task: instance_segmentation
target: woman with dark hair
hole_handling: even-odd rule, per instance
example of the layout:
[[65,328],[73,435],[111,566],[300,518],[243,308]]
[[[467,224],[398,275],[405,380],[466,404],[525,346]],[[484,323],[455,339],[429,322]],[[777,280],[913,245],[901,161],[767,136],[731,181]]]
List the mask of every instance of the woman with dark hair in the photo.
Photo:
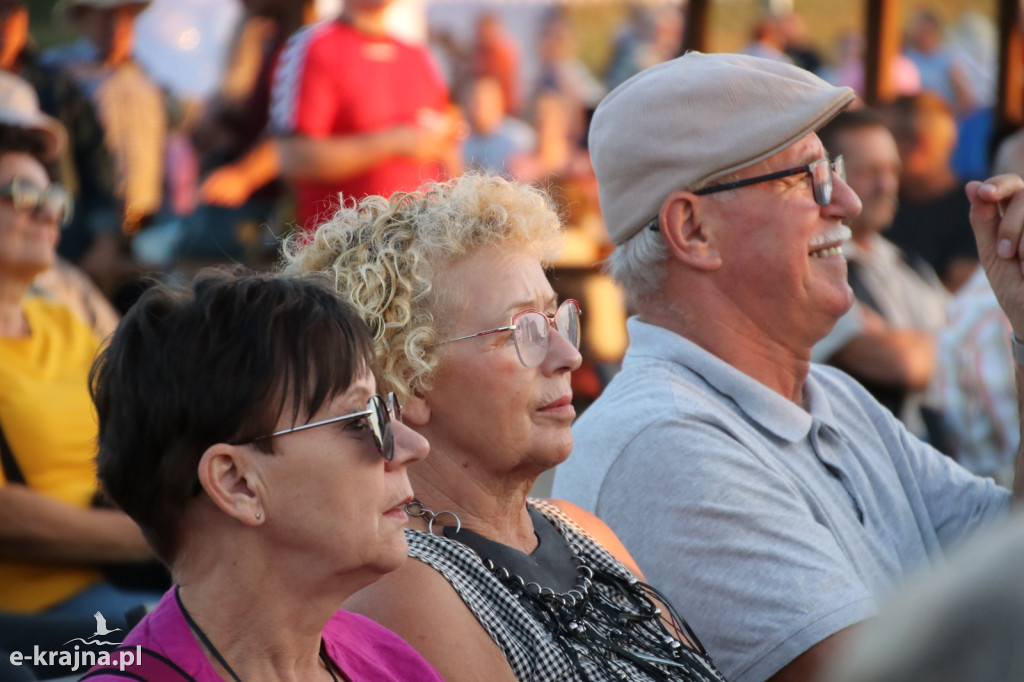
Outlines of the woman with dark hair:
[[211,680],[440,681],[438,674],[400,637],[365,618],[339,609],[346,597],[401,565],[406,557],[404,505],[413,498],[406,467],[427,454],[427,441],[402,424],[397,400],[377,394],[372,339],[360,318],[319,279],[202,274],[189,289],[150,288],[127,314],[93,369],[93,394],[99,418],[99,476],[108,494],[141,526],[149,543],[170,569],[176,584],[126,638],[116,656],[87,675],[88,679]]

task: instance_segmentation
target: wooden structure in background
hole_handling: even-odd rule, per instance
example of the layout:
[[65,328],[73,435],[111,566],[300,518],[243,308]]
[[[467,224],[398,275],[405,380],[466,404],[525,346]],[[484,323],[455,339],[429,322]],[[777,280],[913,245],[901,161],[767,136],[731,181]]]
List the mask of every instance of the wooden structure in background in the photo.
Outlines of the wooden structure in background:
[[865,100],[869,105],[876,105],[893,99],[896,93],[891,65],[901,49],[902,35],[902,0],[866,0]]
[[998,0],[999,53],[1000,57],[996,103],[997,109],[996,132],[1022,127],[1024,123],[1024,42],[1021,0]]
[[[995,134],[1024,126],[1024,20],[1022,16],[1022,0],[993,0],[998,3],[997,16],[999,35],[999,70],[997,82]],[[870,104],[882,103],[892,98],[894,93],[891,64],[901,49],[902,31],[902,0],[865,0],[866,26],[865,100]],[[684,7],[685,29],[682,51],[690,50],[709,51],[709,9],[711,0],[690,0]]]
[[710,48],[708,37],[709,9],[711,0],[689,0],[684,6],[684,36],[681,48],[682,52],[692,50],[707,52]]

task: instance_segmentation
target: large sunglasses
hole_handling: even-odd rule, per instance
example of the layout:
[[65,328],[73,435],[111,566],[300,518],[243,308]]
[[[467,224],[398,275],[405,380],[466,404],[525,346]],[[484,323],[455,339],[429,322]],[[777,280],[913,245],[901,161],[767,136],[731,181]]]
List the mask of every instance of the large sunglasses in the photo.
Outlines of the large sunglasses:
[[580,343],[580,327],[579,322],[581,311],[578,301],[568,298],[558,308],[554,315],[550,318],[541,311],[534,309],[525,309],[514,314],[509,325],[447,340],[442,343],[448,343],[513,330],[513,340],[521,364],[528,368],[538,367],[543,361],[548,352],[549,328],[553,327],[578,350]]
[[828,158],[822,158],[803,166],[707,187],[694,191],[695,195],[705,195],[739,188],[783,178],[804,173],[810,174],[812,179],[813,195],[817,204],[824,207],[831,203],[833,191],[833,174],[845,182],[845,164],[841,154],[830,162]]
[[377,450],[386,461],[392,461],[394,456],[394,437],[391,419],[401,422],[401,407],[393,391],[386,398],[378,394],[371,397],[367,403],[365,410],[292,427],[233,444],[243,445],[321,426],[366,418],[371,429]]
[[73,202],[68,192],[60,184],[53,184],[45,189],[21,177],[15,177],[9,184],[0,186],[0,196],[9,199],[15,210],[30,213],[37,219],[44,219],[48,216],[54,216],[59,224],[63,227],[70,223],[73,213]]

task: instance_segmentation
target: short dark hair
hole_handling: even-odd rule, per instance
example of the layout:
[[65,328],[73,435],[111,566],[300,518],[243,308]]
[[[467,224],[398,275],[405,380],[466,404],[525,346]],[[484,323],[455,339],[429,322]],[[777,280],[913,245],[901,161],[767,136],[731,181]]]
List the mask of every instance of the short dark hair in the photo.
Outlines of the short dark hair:
[[14,125],[0,123],[0,155],[11,153],[25,153],[36,159],[46,167],[49,163],[48,157],[49,146],[45,134],[39,131]]
[[887,122],[877,110],[867,108],[843,111],[817,132],[820,139],[826,150],[833,156],[837,155],[839,145],[838,141],[841,134],[847,131],[881,127],[888,130]]
[[[146,291],[126,315],[91,370],[90,386],[99,421],[98,475],[107,495],[137,522],[159,557],[171,565],[179,546],[178,521],[197,481],[197,465],[204,451],[212,444],[241,442],[270,432],[290,402],[294,420],[313,416],[329,398],[344,392],[361,373],[374,371],[373,341],[367,326],[321,277],[290,277],[222,271],[203,271],[189,287],[172,288],[159,283]],[[272,453],[272,438],[253,445]]]

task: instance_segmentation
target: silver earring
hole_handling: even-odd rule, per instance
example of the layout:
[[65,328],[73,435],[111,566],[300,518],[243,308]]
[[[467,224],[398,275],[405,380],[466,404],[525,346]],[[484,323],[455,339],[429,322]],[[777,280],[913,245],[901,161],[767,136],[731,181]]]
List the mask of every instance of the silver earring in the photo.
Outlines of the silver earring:
[[259,521],[262,519],[262,515],[260,511],[257,511],[255,514],[255,518],[258,522]]

